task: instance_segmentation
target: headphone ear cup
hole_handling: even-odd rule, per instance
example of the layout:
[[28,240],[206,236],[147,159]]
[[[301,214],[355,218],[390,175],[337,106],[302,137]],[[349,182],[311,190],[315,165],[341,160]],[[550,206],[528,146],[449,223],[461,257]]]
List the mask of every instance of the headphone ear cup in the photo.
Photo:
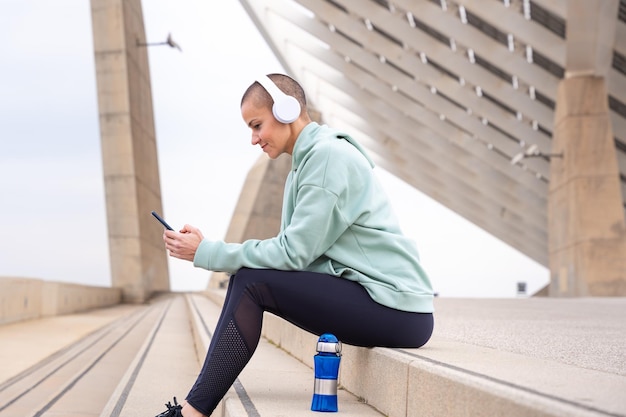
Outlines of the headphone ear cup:
[[301,111],[301,108],[299,103],[295,97],[286,95],[283,95],[275,100],[272,108],[273,114],[276,120],[284,124],[288,124],[293,122],[298,119]]
[[287,95],[278,88],[278,86],[267,76],[265,75],[256,80],[267,92],[273,100],[272,112],[275,119],[281,123],[286,124],[291,123],[298,119],[301,111],[301,107],[298,101],[295,97]]

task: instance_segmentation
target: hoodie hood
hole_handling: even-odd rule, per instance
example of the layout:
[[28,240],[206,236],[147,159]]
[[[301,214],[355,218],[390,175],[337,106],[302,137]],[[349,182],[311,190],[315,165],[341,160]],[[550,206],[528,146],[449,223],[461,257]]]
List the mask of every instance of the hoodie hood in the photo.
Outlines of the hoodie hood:
[[304,157],[316,144],[321,138],[333,138],[345,140],[357,149],[366,159],[372,168],[376,166],[373,161],[362,146],[348,134],[335,129],[331,128],[326,125],[320,125],[316,122],[311,122],[302,130],[297,139],[294,148],[292,158],[292,170],[297,170]]

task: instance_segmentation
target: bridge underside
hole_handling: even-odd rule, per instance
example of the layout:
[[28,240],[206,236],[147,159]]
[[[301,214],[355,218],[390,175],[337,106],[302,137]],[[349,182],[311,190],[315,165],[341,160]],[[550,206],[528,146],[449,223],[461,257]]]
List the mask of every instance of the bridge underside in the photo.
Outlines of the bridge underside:
[[[578,266],[571,265],[572,257],[594,258],[598,256],[578,251],[563,257],[559,253],[580,243],[600,240],[617,250],[599,264],[613,264],[611,291],[626,291],[625,264],[618,258],[626,258],[624,219],[626,202],[626,0],[454,0],[240,0],[243,5],[287,71],[301,81],[324,122],[354,132],[373,154],[380,166],[551,270],[556,292],[582,295],[588,291],[560,290]],[[584,87],[575,98],[558,92],[564,82],[575,77],[601,89],[599,107],[584,110],[603,115],[602,127],[582,135],[583,148],[569,149],[573,140],[556,119],[557,107],[572,109],[569,100],[587,100]],[[582,187],[571,182],[580,176],[594,182],[603,195],[568,192],[568,203],[557,210],[548,210],[556,192],[552,178],[556,169],[560,179],[579,191]],[[585,218],[602,217],[605,209],[612,213],[604,224],[585,225]],[[580,208],[591,197],[603,202],[594,207]],[[590,114],[569,114],[584,124]],[[571,217],[549,217],[550,212],[563,214],[572,213]],[[567,228],[566,237],[556,232]],[[554,141],[560,131],[561,141]]]
[[[626,0],[258,0],[240,0],[286,70],[303,84],[313,107],[320,112],[320,121],[351,131],[370,150],[380,166],[551,270],[550,295],[626,295],[626,29]],[[167,290],[167,264],[158,229],[147,214],[152,209],[160,210],[161,201],[147,52],[141,47],[144,35],[141,0],[91,0],[113,285],[123,288],[123,300],[142,302],[154,292]],[[255,213],[248,208],[268,205],[255,204],[239,208],[230,230],[240,238],[253,237]],[[264,184],[284,174],[283,168],[264,169]],[[276,193],[260,192],[257,199],[274,199]]]

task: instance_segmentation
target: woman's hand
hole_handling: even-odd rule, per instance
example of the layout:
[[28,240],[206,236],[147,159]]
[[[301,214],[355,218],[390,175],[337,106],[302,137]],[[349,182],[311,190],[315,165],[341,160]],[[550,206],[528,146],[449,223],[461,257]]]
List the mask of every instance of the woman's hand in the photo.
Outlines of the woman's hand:
[[193,261],[197,249],[200,243],[204,238],[200,230],[190,225],[185,225],[179,232],[166,230],[164,232],[163,238],[166,248],[169,252],[170,256],[189,261]]

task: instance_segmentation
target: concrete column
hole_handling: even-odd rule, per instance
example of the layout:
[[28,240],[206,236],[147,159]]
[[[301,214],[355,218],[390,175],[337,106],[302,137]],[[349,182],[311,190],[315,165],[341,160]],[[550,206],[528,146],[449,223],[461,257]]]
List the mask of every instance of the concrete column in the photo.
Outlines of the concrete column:
[[91,0],[91,6],[98,99],[109,239],[111,270],[113,287],[122,287],[123,301],[141,303],[148,299],[153,292],[170,290],[167,257],[161,238],[162,228],[150,215],[151,210],[162,211],[159,176],[147,51],[146,47],[139,47],[137,42],[145,42],[145,34],[141,4],[141,0]]
[[580,76],[563,79],[559,85],[553,141],[553,153],[563,153],[563,158],[552,158],[548,208],[549,246],[551,280],[549,290],[550,296],[626,296],[626,229],[620,187],[620,179],[608,106],[604,77]]

